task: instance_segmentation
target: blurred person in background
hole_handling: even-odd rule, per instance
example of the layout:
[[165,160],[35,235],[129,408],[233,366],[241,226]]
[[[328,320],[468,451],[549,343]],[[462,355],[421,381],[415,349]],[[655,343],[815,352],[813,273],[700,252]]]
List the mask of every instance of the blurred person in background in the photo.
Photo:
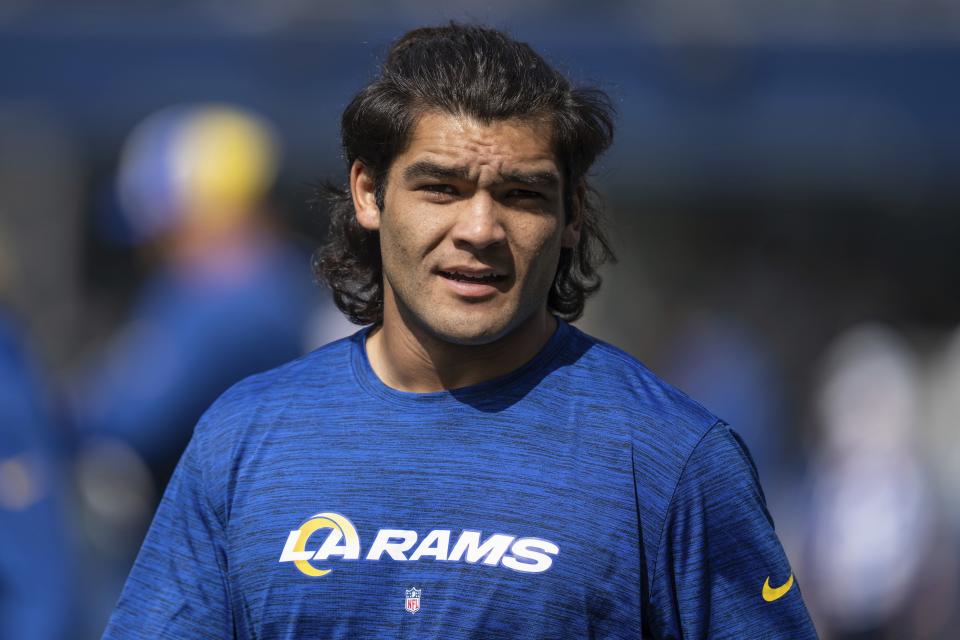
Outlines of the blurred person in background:
[[940,587],[951,582],[949,558],[939,554],[944,524],[921,448],[920,378],[916,358],[900,335],[883,326],[866,325],[855,327],[838,337],[828,350],[817,405],[822,434],[811,469],[811,499],[805,575],[810,579],[811,610],[819,613],[818,625],[827,637],[856,639],[945,638],[943,598],[956,597]]
[[278,172],[279,148],[271,125],[248,111],[226,104],[171,107],[148,117],[129,136],[122,151],[116,186],[122,216],[108,232],[133,243],[152,269],[135,301],[128,321],[97,351],[83,362],[69,383],[69,404],[80,441],[75,468],[75,484],[80,499],[83,530],[99,584],[86,594],[99,630],[112,606],[161,492],[202,411],[224,390],[241,378],[299,356],[308,349],[306,341],[321,302],[321,292],[311,279],[308,253],[291,245],[267,216],[265,200]]
[[73,538],[67,518],[63,469],[63,432],[56,428],[55,414],[47,385],[21,331],[3,303],[3,231],[0,227],[0,638],[44,640],[74,638],[75,560]]
[[253,114],[232,106],[203,105],[170,108],[152,115],[134,130],[123,149],[117,184],[127,235],[156,267],[135,303],[129,322],[76,374],[71,395],[73,412],[82,435],[111,438],[125,443],[145,459],[162,484],[181,452],[200,413],[220,393],[236,380],[304,353],[308,324],[321,297],[310,279],[308,256],[285,243],[264,215],[264,199],[277,173],[278,147],[270,125]]

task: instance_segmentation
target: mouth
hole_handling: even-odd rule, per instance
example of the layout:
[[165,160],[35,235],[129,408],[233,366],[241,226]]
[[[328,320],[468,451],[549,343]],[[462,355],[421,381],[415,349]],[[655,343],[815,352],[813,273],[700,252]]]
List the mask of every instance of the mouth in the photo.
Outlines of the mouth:
[[492,284],[506,280],[507,275],[493,271],[471,272],[456,270],[447,271],[439,269],[438,274],[446,279],[459,282],[485,284]]
[[439,269],[435,272],[447,283],[449,290],[462,300],[479,302],[490,299],[494,296],[505,291],[508,286],[508,274],[494,269],[483,269],[455,267],[444,269]]

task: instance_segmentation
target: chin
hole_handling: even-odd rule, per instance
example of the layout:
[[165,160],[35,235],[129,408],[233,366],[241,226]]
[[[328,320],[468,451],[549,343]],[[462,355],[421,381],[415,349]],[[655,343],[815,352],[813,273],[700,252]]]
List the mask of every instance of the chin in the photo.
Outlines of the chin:
[[513,327],[508,320],[474,317],[470,317],[470,313],[454,318],[426,318],[423,324],[434,337],[445,342],[466,346],[481,346],[495,342],[508,334]]

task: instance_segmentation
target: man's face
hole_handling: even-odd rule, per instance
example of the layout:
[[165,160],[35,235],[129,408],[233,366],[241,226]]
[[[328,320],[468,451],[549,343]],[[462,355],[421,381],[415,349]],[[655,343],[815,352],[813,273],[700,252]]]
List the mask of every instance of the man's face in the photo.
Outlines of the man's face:
[[553,151],[550,127],[544,123],[515,120],[497,121],[485,126],[469,118],[431,112],[421,118],[405,151],[396,157],[389,171],[383,211],[371,206],[370,179],[363,180],[362,167],[354,167],[352,176],[359,223],[367,229],[379,230],[383,263],[385,323],[400,319],[446,342],[475,345],[494,342],[529,321],[542,320],[547,312],[546,301],[557,268],[561,247],[574,247],[579,238],[576,215],[567,223],[564,216],[562,173]]

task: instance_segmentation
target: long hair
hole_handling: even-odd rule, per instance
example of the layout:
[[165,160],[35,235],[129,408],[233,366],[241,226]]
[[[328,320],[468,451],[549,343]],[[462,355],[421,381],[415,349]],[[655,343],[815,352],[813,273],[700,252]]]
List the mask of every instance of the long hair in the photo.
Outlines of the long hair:
[[[613,108],[606,93],[594,88],[573,88],[567,79],[548,65],[532,48],[492,29],[455,24],[437,28],[421,28],[408,32],[393,44],[377,78],[358,93],[344,111],[341,123],[342,148],[348,169],[359,159],[373,175],[377,206],[383,211],[387,177],[393,159],[406,148],[420,115],[430,110],[471,117],[482,123],[515,118],[545,119],[551,123],[556,154],[564,174],[563,205],[568,220],[574,207],[578,207],[581,227],[580,240],[576,248],[562,248],[557,271],[548,296],[548,308],[563,319],[574,320],[582,315],[586,298],[600,287],[599,265],[615,259],[602,225],[602,211],[586,175],[596,159],[610,146],[613,136]],[[357,222],[349,187],[326,184],[319,188],[318,197],[329,205],[329,231],[324,245],[314,254],[314,274],[331,288],[336,306],[357,324],[380,323],[383,315],[383,286],[379,234],[363,229]]]

